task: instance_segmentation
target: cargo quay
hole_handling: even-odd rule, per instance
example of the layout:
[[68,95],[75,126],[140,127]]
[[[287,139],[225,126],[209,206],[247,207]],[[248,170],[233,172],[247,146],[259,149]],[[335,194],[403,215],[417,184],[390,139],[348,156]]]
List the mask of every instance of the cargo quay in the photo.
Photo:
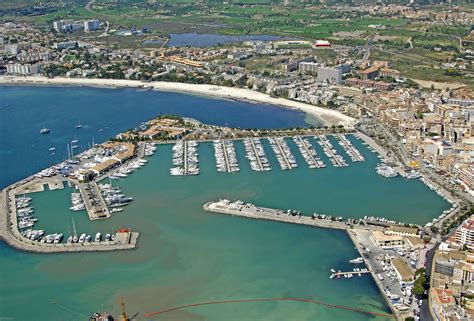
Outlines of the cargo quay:
[[414,304],[410,299],[412,285],[411,278],[412,269],[405,258],[406,253],[416,254],[424,257],[424,251],[417,252],[416,248],[423,242],[418,237],[418,226],[408,227],[379,220],[375,218],[350,219],[344,220],[340,217],[314,213],[310,215],[304,215],[300,212],[295,210],[285,210],[261,207],[239,201],[220,200],[213,202],[208,202],[203,205],[203,209],[207,212],[236,216],[253,219],[272,221],[345,231],[353,243],[360,256],[348,262],[354,264],[353,271],[342,271],[336,267],[329,272],[329,278],[334,279],[348,280],[355,276],[362,277],[366,274],[371,274],[378,288],[385,299],[393,314],[393,319],[402,320],[413,315],[412,305]]

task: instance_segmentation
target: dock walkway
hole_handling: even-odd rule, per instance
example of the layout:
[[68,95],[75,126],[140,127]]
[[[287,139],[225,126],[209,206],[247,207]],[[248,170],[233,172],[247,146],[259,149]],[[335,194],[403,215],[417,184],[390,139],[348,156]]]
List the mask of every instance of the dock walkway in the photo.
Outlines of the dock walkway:
[[334,273],[334,276],[338,276],[351,275],[355,275],[367,273],[371,273],[371,271],[367,270],[359,270],[361,271],[356,271],[342,272],[338,272]]
[[94,181],[87,183],[79,183],[78,187],[90,220],[93,220],[109,218],[111,216],[108,209],[106,204],[96,182]]
[[261,159],[254,142],[253,138],[250,138],[251,145],[255,156],[257,160],[260,170],[261,171],[263,171],[264,170],[263,165],[261,161]]
[[309,162],[308,160],[305,156],[304,158],[308,165],[311,165],[311,162],[315,165],[319,167],[318,162],[312,152],[308,147],[306,144],[306,141],[300,136],[296,136],[293,138],[300,142],[300,143],[302,147],[298,146],[298,150],[299,149],[301,154],[303,155],[304,151],[306,151],[307,157],[309,158]]
[[[275,154],[280,155],[282,158],[287,167],[285,168],[284,166],[280,166],[283,170],[288,169],[292,169],[292,167],[290,161],[289,161],[285,152],[285,151],[281,145],[280,141],[276,138],[274,138],[268,141],[273,142],[272,147],[274,150]],[[274,147],[276,147],[277,150],[276,151]],[[284,164],[279,164],[282,165]]]
[[346,137],[341,134],[338,134],[333,136],[342,144],[347,155],[354,161],[360,162],[365,160],[360,152],[352,145],[347,142]]
[[230,164],[228,154],[227,147],[224,141],[225,140],[220,140],[220,144],[222,145],[224,156],[225,163],[226,169],[227,172],[231,172]]
[[319,135],[317,137],[322,144],[323,144],[327,151],[328,155],[331,159],[336,165],[337,166],[343,166],[343,163],[338,159],[337,154],[333,151],[333,147],[329,146],[324,138]]

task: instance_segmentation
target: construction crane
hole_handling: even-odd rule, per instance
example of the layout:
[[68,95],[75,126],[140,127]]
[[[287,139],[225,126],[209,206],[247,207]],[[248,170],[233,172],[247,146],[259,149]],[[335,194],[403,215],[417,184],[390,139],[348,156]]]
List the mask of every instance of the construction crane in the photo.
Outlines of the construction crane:
[[158,50],[160,54],[160,57],[163,58],[164,56],[163,48],[166,46],[171,39],[171,36],[168,35],[165,41],[160,47]]
[[128,321],[130,320],[127,315],[125,311],[125,304],[123,298],[124,297],[121,297],[120,302],[121,307],[121,311],[122,311],[119,317],[119,321]]

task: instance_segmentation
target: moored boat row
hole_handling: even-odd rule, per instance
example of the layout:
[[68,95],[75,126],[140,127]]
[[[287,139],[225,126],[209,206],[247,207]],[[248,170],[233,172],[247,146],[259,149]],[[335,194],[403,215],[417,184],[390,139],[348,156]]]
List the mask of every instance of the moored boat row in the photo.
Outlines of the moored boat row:
[[292,138],[309,167],[310,168],[323,168],[326,166],[322,160],[319,157],[314,147],[309,141],[307,138],[303,138],[300,136],[296,136]]
[[334,135],[339,144],[345,151],[349,156],[353,162],[360,162],[365,161],[365,159],[362,154],[350,141],[346,136],[341,134],[336,134],[338,135]]
[[298,167],[296,160],[284,138],[282,137],[277,137],[273,138],[267,138],[274,152],[278,162],[282,170],[287,170],[292,169]]
[[230,140],[214,140],[213,145],[214,145],[216,162],[216,167],[218,172],[228,172],[226,173],[236,172],[240,171],[239,164],[238,166],[237,156],[233,142]]
[[174,176],[189,175],[199,175],[199,165],[198,154],[197,149],[198,143],[194,141],[189,141],[179,140],[173,147],[173,164],[175,167],[170,168],[170,174]]
[[327,137],[323,135],[318,135],[318,136],[314,138],[318,138],[318,144],[322,147],[323,151],[325,154],[330,160],[334,167],[344,167],[348,166],[348,165],[342,156],[339,155]]
[[245,138],[243,141],[245,148],[246,153],[246,157],[249,161],[252,170],[257,171],[270,171],[271,167],[267,157],[260,139],[254,138]]

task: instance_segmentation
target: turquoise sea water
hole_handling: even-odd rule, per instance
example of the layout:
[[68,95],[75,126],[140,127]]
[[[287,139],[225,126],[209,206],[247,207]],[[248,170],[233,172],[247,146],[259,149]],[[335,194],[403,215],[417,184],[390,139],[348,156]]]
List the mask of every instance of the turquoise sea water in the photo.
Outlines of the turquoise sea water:
[[[201,208],[205,202],[221,198],[238,199],[269,207],[300,209],[308,214],[315,211],[347,217],[358,217],[369,214],[418,223],[426,222],[450,206],[418,181],[408,181],[401,178],[385,179],[375,173],[376,157],[351,136],[353,141],[368,159],[362,163],[352,163],[346,168],[333,168],[314,139],[310,139],[329,167],[320,170],[307,168],[294,143],[288,141],[301,167],[288,171],[281,171],[268,143],[263,143],[274,169],[270,172],[258,173],[251,171],[241,142],[236,143],[241,171],[232,175],[216,172],[212,143],[199,144],[201,175],[194,177],[171,177],[167,171],[171,166],[171,145],[161,145],[146,166],[118,183],[124,193],[136,200],[122,212],[105,221],[90,222],[85,212],[69,212],[70,189],[31,194],[39,221],[37,227],[50,232],[69,232],[73,217],[79,233],[111,232],[122,226],[142,232],[138,250],[112,253],[94,253],[43,255],[19,252],[0,243],[2,262],[0,266],[0,317],[13,317],[18,320],[84,320],[93,311],[119,311],[118,299],[124,297],[129,314],[139,313],[136,320],[144,320],[144,313],[189,303],[218,300],[282,297],[302,297],[379,312],[388,312],[387,308],[370,277],[336,280],[329,280],[329,268],[349,269],[348,260],[358,256],[352,243],[344,232],[271,222],[265,222],[205,213]],[[384,319],[306,303],[286,302],[261,302],[197,307],[161,315],[157,320],[351,320]],[[250,105],[251,110],[258,109],[262,122],[281,122],[281,128],[304,120],[304,115],[290,111]],[[215,117],[217,123],[229,117],[228,108],[214,109],[214,114],[191,115],[202,121],[207,117]],[[41,91],[46,90],[57,96],[75,94],[72,88],[32,88]],[[120,91],[76,88],[95,98],[95,94],[108,96]],[[196,97],[173,94],[177,111],[182,100],[193,102]],[[203,106],[222,103],[232,106],[233,102],[203,99]],[[123,90],[137,101],[144,93]],[[240,116],[241,126],[247,126],[245,116]],[[332,137],[334,146],[348,159]],[[25,169],[18,168],[19,175],[25,175]],[[31,89],[15,88],[19,92]]]

